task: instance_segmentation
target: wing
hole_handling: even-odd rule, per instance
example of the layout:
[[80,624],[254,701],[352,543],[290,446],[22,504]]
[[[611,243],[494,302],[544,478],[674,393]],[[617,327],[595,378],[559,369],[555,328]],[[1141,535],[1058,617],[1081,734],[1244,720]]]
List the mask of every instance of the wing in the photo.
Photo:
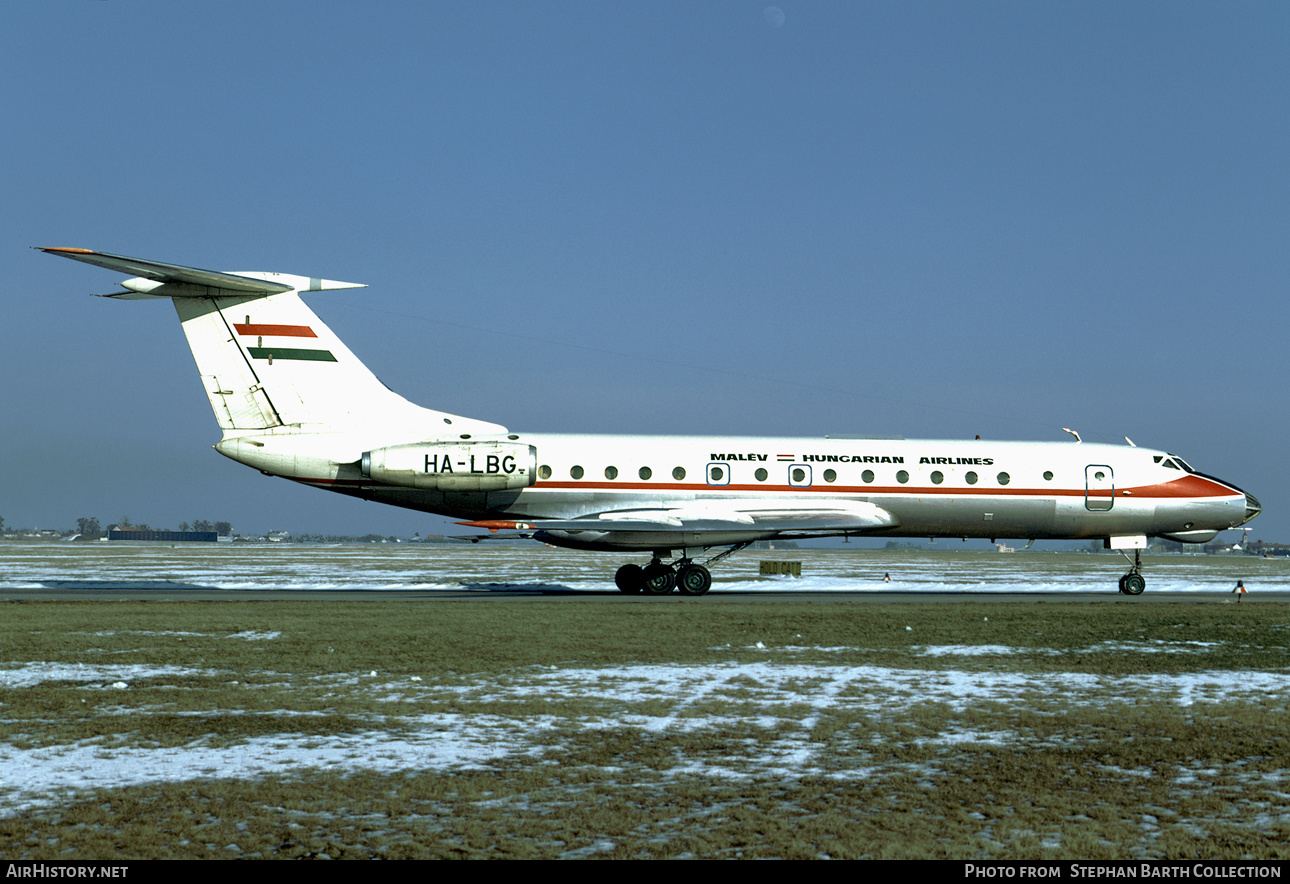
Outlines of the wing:
[[720,545],[754,539],[823,536],[870,531],[898,526],[900,521],[890,512],[869,502],[837,499],[814,500],[760,499],[690,502],[674,508],[613,510],[571,519],[485,520],[458,523],[477,528],[531,530],[553,535],[554,539],[608,547],[646,548],[671,544],[675,546]]

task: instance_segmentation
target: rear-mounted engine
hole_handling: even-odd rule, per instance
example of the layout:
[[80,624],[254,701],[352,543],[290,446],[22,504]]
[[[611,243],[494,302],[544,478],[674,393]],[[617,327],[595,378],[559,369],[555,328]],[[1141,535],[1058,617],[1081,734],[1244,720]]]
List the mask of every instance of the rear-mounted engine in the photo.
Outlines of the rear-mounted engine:
[[479,440],[475,441],[425,442],[385,447],[362,453],[361,476],[381,483],[429,489],[460,491],[494,491],[524,488],[535,484],[537,459],[535,446],[512,441]]

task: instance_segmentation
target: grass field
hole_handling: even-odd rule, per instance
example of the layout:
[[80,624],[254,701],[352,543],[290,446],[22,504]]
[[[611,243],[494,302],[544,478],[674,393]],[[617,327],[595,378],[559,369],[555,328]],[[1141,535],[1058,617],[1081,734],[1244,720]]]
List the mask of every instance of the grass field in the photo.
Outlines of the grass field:
[[670,598],[645,607],[557,600],[518,604],[425,602],[7,603],[0,628],[3,740],[0,744],[0,848],[6,858],[288,857],[634,857],[1266,858],[1290,856],[1290,772],[1282,738],[1290,699],[1290,609],[1280,604],[829,604],[721,604]]

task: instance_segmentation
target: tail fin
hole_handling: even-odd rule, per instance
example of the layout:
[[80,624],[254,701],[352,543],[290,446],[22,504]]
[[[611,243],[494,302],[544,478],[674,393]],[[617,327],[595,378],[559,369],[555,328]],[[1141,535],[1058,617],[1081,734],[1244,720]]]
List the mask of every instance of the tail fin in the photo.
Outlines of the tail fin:
[[265,431],[280,426],[294,426],[314,432],[396,429],[426,437],[463,433],[506,433],[504,427],[419,407],[386,387],[301,300],[299,292],[361,287],[351,283],[272,273],[225,273],[148,261],[82,249],[42,248],[46,252],[114,270],[138,274],[122,283],[124,290],[107,296],[125,299],[172,298],[216,418],[226,436]]

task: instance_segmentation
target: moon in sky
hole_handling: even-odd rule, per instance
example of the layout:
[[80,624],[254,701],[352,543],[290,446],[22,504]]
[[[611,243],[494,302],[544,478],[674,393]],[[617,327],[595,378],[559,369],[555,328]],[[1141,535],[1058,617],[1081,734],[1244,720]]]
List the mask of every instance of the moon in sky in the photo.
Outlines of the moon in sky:
[[783,10],[775,5],[764,8],[763,15],[766,21],[772,26],[776,28],[782,27],[785,22],[785,14]]

